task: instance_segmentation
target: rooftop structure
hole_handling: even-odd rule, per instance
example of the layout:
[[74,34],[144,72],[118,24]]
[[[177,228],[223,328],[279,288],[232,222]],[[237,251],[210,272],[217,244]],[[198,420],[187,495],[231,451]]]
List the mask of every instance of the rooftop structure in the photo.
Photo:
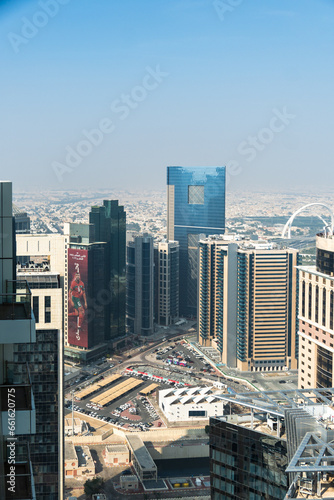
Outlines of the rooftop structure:
[[131,452],[131,457],[133,465],[139,478],[141,482],[152,479],[157,481],[157,467],[147,449],[140,436],[135,434],[131,435],[125,435]]
[[[290,390],[218,395],[227,404],[233,404],[240,408],[240,414],[228,414],[210,420],[211,493],[213,499],[218,499],[220,494],[227,489],[232,493],[225,498],[237,499],[243,498],[241,491],[249,498],[255,498],[258,491],[268,495],[271,500],[278,499],[307,498],[334,498],[334,449],[331,444],[334,438],[334,410],[333,406],[334,388],[318,389]],[[228,470],[232,468],[236,473],[231,476]],[[262,478],[255,481],[255,476]],[[229,481],[231,477],[237,479]]]
[[103,453],[104,459],[107,465],[116,466],[123,464],[129,464],[130,460],[129,459],[129,448],[124,444],[118,444],[114,445],[107,445]]
[[76,446],[70,441],[65,441],[65,468],[66,476],[71,476],[75,477],[85,475],[95,475],[95,465],[88,446]]
[[159,406],[162,410],[169,421],[187,421],[192,420],[207,419],[212,416],[216,416],[223,413],[224,406],[220,399],[215,394],[211,387],[191,387],[193,388],[175,389],[168,389],[159,391]]

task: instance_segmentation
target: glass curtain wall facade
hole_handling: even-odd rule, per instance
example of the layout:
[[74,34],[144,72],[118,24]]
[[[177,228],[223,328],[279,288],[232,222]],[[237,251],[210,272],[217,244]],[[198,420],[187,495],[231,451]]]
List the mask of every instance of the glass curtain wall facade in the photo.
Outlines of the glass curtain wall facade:
[[63,416],[63,395],[59,389],[63,386],[62,377],[62,369],[59,362],[60,345],[59,330],[36,330],[36,343],[24,344],[16,344],[14,350],[14,362],[17,367],[28,365],[33,389],[36,411],[36,433],[29,436],[19,437],[20,442],[29,442],[31,462],[33,467],[36,495],[37,500],[57,500],[64,497],[59,489],[59,474],[63,473],[60,469],[63,465],[60,459],[61,442],[63,435],[59,433],[59,424]]
[[[12,187],[10,182],[0,182],[0,289],[0,394],[0,498],[21,500],[60,500],[64,499],[63,452],[63,337],[61,329],[53,328],[49,322],[47,328],[36,331],[33,310],[32,294],[26,279],[17,279],[16,273],[15,228],[12,213]],[[10,464],[14,469],[13,489],[9,489]],[[47,294],[46,307],[50,308],[53,296],[48,289]],[[8,425],[10,412],[14,414],[10,417],[15,423]],[[40,314],[40,322],[44,318],[44,314]],[[47,322],[50,316],[46,315]],[[13,395],[11,399],[7,397]]]
[[30,217],[26,214],[28,213],[19,212],[15,212],[14,210],[15,222],[15,230],[16,234],[29,234],[30,232]]
[[125,335],[125,312],[126,290],[126,213],[123,206],[118,206],[118,200],[103,200],[103,206],[96,206],[92,207],[89,217],[89,222],[94,225],[96,242],[108,242],[108,260],[105,272],[108,279],[108,286],[111,292],[112,296],[111,302],[107,306],[110,319],[110,339]]
[[133,242],[129,242],[127,246],[127,298],[126,302],[127,308],[127,327],[129,332],[137,335],[146,336],[151,335],[154,331],[153,321],[154,319],[154,256],[153,237],[145,234],[135,238]]
[[286,440],[236,425],[219,418],[210,418],[210,466],[211,496],[212,500],[284,500],[288,486],[288,478],[285,472],[288,462]]
[[181,316],[193,317],[197,316],[197,278],[198,244],[200,237],[216,234],[223,234],[225,230],[225,167],[191,167],[169,166],[167,170],[167,200],[168,204],[167,215],[167,239],[179,242],[180,246],[179,312]]

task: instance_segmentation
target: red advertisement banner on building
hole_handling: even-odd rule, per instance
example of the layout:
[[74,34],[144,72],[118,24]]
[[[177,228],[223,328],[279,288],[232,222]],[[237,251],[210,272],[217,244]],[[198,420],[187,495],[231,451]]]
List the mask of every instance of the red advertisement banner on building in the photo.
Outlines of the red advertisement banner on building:
[[88,328],[86,316],[87,304],[87,297],[86,299],[88,280],[88,254],[87,250],[72,249],[68,249],[68,340],[69,344],[78,346],[88,348]]

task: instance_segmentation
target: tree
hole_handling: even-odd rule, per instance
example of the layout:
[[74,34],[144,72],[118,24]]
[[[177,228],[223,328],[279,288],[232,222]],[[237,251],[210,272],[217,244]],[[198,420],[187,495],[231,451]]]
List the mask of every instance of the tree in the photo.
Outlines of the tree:
[[91,496],[92,495],[100,492],[103,486],[104,482],[102,478],[97,477],[95,478],[90,480],[90,479],[87,480],[84,485],[84,491],[87,496]]

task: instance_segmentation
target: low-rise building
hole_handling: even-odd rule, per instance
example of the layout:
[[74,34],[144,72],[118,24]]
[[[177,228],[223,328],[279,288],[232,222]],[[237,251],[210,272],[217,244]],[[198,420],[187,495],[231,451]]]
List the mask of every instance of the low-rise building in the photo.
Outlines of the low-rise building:
[[83,429],[83,422],[78,418],[74,418],[72,421],[72,418],[65,418],[65,424],[64,428],[66,436],[75,435],[81,434]]
[[223,414],[224,408],[223,402],[215,396],[215,390],[211,387],[192,387],[194,388],[172,389],[168,389],[159,391],[158,396],[159,402],[159,406],[168,420],[169,422],[201,420],[205,420],[211,417]]
[[70,441],[65,441],[65,476],[67,477],[71,476],[76,477],[90,475],[95,475],[95,465],[93,460],[88,446],[76,446]]
[[121,489],[128,490],[134,490],[138,489],[139,484],[138,479],[136,475],[122,475],[120,478],[120,483]]
[[126,465],[130,463],[129,456],[129,450],[127,446],[118,444],[116,445],[110,445],[106,446],[103,452],[104,459],[107,466]]
[[131,460],[134,468],[141,482],[148,480],[152,480],[157,481],[157,467],[140,436],[136,434],[127,434],[126,438],[129,448],[131,452]]

